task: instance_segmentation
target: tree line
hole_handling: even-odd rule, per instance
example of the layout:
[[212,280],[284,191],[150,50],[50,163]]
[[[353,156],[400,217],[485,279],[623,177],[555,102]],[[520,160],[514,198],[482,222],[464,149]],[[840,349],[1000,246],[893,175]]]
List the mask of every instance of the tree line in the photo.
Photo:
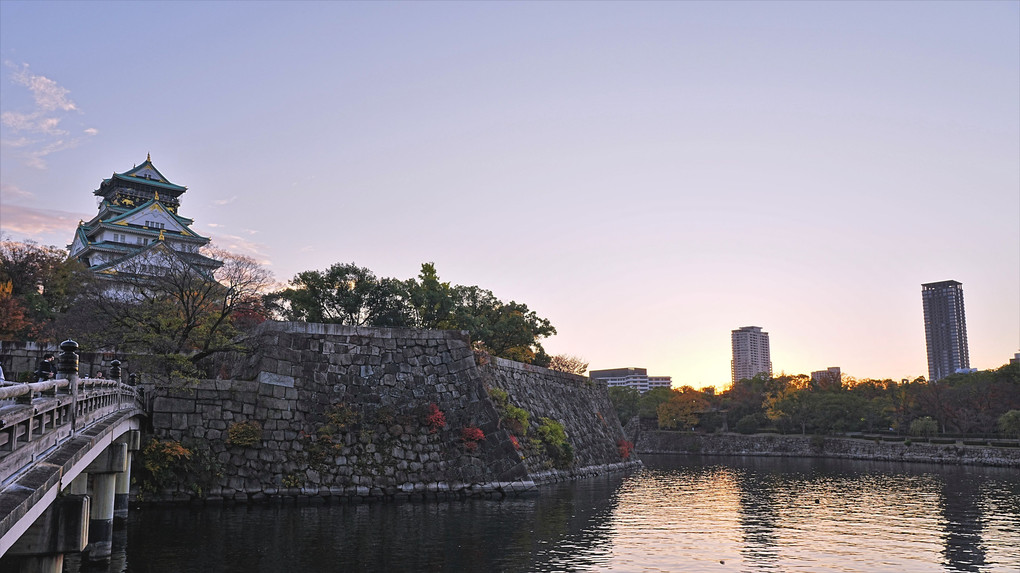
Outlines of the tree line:
[[300,272],[283,288],[276,285],[270,272],[252,258],[208,247],[202,252],[224,263],[211,273],[189,264],[186,257],[168,250],[152,250],[144,268],[128,269],[116,275],[117,290],[110,290],[111,283],[97,278],[63,249],[0,239],[0,340],[54,342],[73,337],[83,348],[110,349],[136,355],[135,367],[168,382],[216,375],[216,355],[244,350],[247,337],[256,325],[272,319],[366,326],[468,330],[476,350],[513,360],[583,374],[588,364],[573,356],[548,356],[540,341],[557,332],[550,322],[520,302],[500,300],[490,291],[477,286],[454,285],[440,279],[433,263],[422,264],[419,276],[410,279],[378,278],[368,269],[352,263],[337,263],[326,269]]
[[631,388],[610,388],[609,392],[623,423],[636,416],[654,422],[661,429],[697,430],[706,432],[729,431],[752,433],[763,431],[809,434],[833,434],[857,432],[894,432],[907,435],[960,434],[1002,434],[1020,437],[1020,363],[1010,363],[996,369],[948,376],[936,382],[928,382],[922,377],[912,380],[871,379],[857,380],[846,375],[839,381],[813,381],[806,375],[782,375],[774,377],[764,374],[741,380],[718,394],[713,388],[697,390],[688,386],[679,389],[657,388],[642,394]]
[[548,366],[552,362],[539,341],[557,332],[549,320],[539,316],[525,304],[514,301],[503,302],[490,291],[476,286],[453,285],[440,279],[433,263],[423,263],[418,276],[410,279],[378,278],[370,270],[351,263],[337,263],[322,271],[312,270],[299,273],[291,282],[288,288],[267,295],[268,306],[273,313],[287,320],[367,326],[396,327],[432,330],[437,329],[470,331],[476,349],[498,356],[540,366]]

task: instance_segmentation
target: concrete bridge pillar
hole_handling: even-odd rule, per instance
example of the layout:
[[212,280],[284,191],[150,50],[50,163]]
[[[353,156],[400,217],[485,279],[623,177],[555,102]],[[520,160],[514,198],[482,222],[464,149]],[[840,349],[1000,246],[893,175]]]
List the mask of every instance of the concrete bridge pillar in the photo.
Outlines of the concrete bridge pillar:
[[114,505],[114,525],[122,525],[127,520],[128,514],[128,503],[130,488],[130,475],[133,453],[139,451],[140,447],[140,431],[136,430],[131,430],[117,439],[116,443],[125,444],[127,448],[126,458],[125,471],[116,474],[116,479]]
[[113,525],[117,474],[125,472],[127,468],[128,443],[113,443],[85,469],[91,479],[91,493],[92,505],[89,517],[88,536],[88,544],[84,551],[85,560],[91,562],[108,562],[112,553]]
[[66,495],[58,498],[12,546],[5,556],[14,559],[12,563],[20,573],[60,573],[63,569],[63,557],[65,553],[82,551],[86,545],[88,532],[89,498],[83,495]]

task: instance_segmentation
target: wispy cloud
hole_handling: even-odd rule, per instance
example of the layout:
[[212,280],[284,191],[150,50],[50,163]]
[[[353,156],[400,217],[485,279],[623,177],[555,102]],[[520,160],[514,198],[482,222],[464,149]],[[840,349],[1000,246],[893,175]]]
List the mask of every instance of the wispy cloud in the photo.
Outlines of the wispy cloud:
[[28,89],[31,93],[34,104],[31,110],[0,110],[0,126],[6,132],[0,142],[0,147],[6,148],[26,165],[40,170],[46,167],[45,158],[55,152],[75,147],[87,138],[99,134],[96,128],[82,128],[76,136],[60,124],[72,114],[81,114],[81,110],[70,97],[70,91],[51,79],[31,72],[27,64],[16,65],[6,61],[5,66],[15,71],[9,76],[13,83]]
[[[5,232],[32,237],[37,237],[49,234],[67,235],[67,240],[71,239],[71,233],[68,229],[74,229],[79,221],[90,217],[91,215],[51,209],[42,209],[7,203],[5,202],[0,213],[0,222]],[[4,191],[5,195],[9,192],[5,186]]]
[[31,74],[26,63],[13,76],[14,81],[29,88],[33,94],[37,107],[43,111],[52,111],[56,110],[69,111],[74,111],[78,109],[76,105],[68,96],[70,92],[52,80],[43,76]]
[[15,185],[6,183],[0,183],[0,201],[5,202],[18,202],[34,198],[34,194],[20,188]]
[[[217,232],[214,234],[210,233],[209,235],[218,248],[228,251],[249,256],[266,265],[270,264],[266,245],[262,243],[251,240],[241,236],[230,234]],[[224,229],[224,225],[207,223],[204,226],[216,229]]]
[[213,200],[213,204],[218,206],[227,205],[232,203],[236,201],[238,197],[236,195],[227,199]]

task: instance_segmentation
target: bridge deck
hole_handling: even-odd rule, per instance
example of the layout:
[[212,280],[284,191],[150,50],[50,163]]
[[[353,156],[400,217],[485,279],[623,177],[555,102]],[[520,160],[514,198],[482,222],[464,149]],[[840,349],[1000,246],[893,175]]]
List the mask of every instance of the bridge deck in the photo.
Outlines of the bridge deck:
[[[2,486],[0,490],[0,555],[4,554],[68,484],[76,477],[118,437],[127,431],[139,428],[141,416],[145,416],[133,388],[118,385],[83,394],[71,405],[66,394],[32,399],[30,403],[4,406],[0,418],[0,434],[4,434],[0,451],[0,463]],[[128,400],[120,399],[117,394],[129,392]]]

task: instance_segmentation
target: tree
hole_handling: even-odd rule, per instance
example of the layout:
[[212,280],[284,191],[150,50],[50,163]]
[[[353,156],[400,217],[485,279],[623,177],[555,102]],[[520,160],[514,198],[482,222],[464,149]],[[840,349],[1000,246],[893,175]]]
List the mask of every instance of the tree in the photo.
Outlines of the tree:
[[404,283],[410,308],[411,327],[425,329],[456,329],[469,331],[476,349],[497,356],[521,362],[545,366],[551,362],[539,340],[557,332],[548,319],[542,318],[524,304],[513,301],[503,302],[490,291],[476,286],[453,285],[440,280],[433,263],[423,263],[417,279],[410,279]]
[[581,358],[573,355],[559,354],[551,357],[549,369],[583,376],[587,371],[589,363]]
[[31,241],[21,242],[0,239],[0,336],[6,339],[23,340],[51,341],[55,339],[51,324],[59,314],[67,311],[77,298],[81,290],[84,266],[69,257],[65,250],[50,246],[41,246]]
[[336,263],[324,271],[305,271],[300,273],[290,282],[291,288],[274,293],[267,298],[268,305],[287,320],[341,324],[355,326],[386,326],[397,327],[406,326],[410,320],[409,312],[404,303],[405,294],[401,283],[392,279],[379,279],[367,268],[359,267],[354,263],[344,264]]
[[761,373],[752,378],[737,381],[720,396],[723,407],[726,411],[726,417],[730,427],[735,427],[742,420],[746,419],[743,427],[748,428],[753,422],[756,430],[759,423],[765,420],[764,408],[766,385],[771,379],[767,373]]
[[423,263],[418,277],[402,281],[394,279],[377,279],[370,270],[351,264],[334,264],[327,272],[307,271],[298,274],[289,288],[266,297],[267,306],[278,315],[289,320],[371,326],[469,330],[476,349],[500,357],[541,366],[548,365],[550,359],[538,341],[557,332],[551,323],[521,303],[500,301],[492,292],[476,286],[455,286],[440,280],[433,263]]
[[659,429],[683,429],[692,428],[698,424],[700,414],[708,410],[708,403],[701,393],[688,386],[672,390],[669,399],[659,404],[656,409]]
[[669,400],[672,395],[672,389],[665,387],[657,387],[649,390],[641,394],[638,403],[638,413],[641,418],[648,419],[657,419],[658,414],[657,410],[659,405]]
[[139,353],[146,369],[166,383],[199,375],[197,364],[212,354],[243,349],[243,335],[233,318],[242,316],[247,324],[259,321],[255,318],[262,310],[260,297],[272,283],[272,275],[251,257],[214,250],[207,251],[224,263],[212,275],[191,265],[185,257],[169,248],[151,249],[148,259],[118,273],[116,282],[93,280],[88,301],[111,322],[107,343],[119,344],[128,351]]
[[1020,410],[1010,410],[999,417],[997,425],[1001,433],[1009,437],[1020,438]]
[[938,422],[930,416],[925,416],[925,417],[913,420],[910,425],[910,435],[929,437],[938,433]]
[[410,317],[409,327],[428,330],[454,328],[453,318],[454,308],[457,301],[453,289],[449,282],[440,282],[434,263],[423,263],[417,281],[413,278],[408,280],[404,284],[407,295]]
[[538,340],[556,333],[549,320],[539,317],[524,304],[513,301],[505,303],[496,298],[492,292],[476,286],[457,286],[452,289],[454,303],[450,327],[469,331],[478,349],[493,355],[521,362],[544,366],[549,364],[549,358]]
[[623,386],[615,386],[608,388],[608,392],[610,400],[616,410],[620,422],[623,426],[639,413],[639,401],[641,397],[641,393],[635,388]]
[[31,338],[38,330],[28,317],[28,312],[23,301],[13,296],[13,288],[12,281],[0,282],[0,340],[14,340]]

